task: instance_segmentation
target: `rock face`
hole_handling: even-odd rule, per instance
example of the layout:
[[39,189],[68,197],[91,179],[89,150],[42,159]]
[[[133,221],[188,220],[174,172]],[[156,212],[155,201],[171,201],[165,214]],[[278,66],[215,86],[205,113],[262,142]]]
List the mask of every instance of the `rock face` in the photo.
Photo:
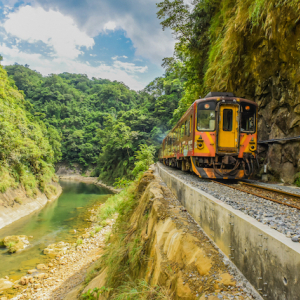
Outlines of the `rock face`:
[[[299,101],[300,95],[297,87],[292,88],[291,84],[283,77],[280,75],[272,77],[269,80],[263,83],[259,90],[254,93],[253,98],[259,105],[258,128],[258,140],[268,140],[276,138],[286,138],[300,136],[300,103]],[[261,157],[265,158],[263,164],[267,165],[269,174],[282,181],[288,183],[293,183],[295,179],[295,174],[300,171],[300,140],[295,140],[285,141],[278,143],[269,143],[259,147]]]
[[5,239],[0,240],[0,247],[4,247],[8,248],[8,252],[13,253],[20,251],[24,249],[30,244],[28,240],[28,237],[24,235],[19,235],[21,236],[10,236],[3,238]]

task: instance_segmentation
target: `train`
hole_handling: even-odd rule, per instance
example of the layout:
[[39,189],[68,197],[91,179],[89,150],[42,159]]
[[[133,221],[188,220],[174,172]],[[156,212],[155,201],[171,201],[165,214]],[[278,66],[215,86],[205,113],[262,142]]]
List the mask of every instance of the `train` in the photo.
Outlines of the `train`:
[[254,101],[236,97],[233,93],[215,92],[211,92],[203,98],[196,100],[189,108],[174,127],[167,135],[162,142],[158,155],[159,161],[168,166],[178,168],[184,171],[189,171],[193,172],[202,178],[219,179],[243,179],[250,178],[254,173],[258,165],[257,146],[257,128],[258,106]]

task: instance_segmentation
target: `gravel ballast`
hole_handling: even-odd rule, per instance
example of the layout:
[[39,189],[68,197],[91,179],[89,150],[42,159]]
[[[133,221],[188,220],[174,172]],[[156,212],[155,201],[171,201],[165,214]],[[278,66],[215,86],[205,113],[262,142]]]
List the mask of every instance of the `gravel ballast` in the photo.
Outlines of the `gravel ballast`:
[[[205,192],[211,195],[238,210],[254,218],[258,221],[278,231],[292,239],[293,242],[300,242],[300,210],[286,206],[243,192],[215,183],[207,179],[200,179],[197,175],[185,172],[159,164],[161,167],[185,182],[190,184],[196,188]],[[275,184],[274,188],[276,188]]]

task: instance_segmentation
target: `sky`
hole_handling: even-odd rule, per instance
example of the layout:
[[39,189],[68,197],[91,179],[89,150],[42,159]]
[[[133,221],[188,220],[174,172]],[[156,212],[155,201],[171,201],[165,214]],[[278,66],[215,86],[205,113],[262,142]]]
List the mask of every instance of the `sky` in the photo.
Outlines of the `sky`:
[[30,68],[39,72],[45,76],[65,72],[86,74],[90,77],[103,78],[123,82],[132,89],[140,90],[157,77],[163,75],[164,71],[161,65],[163,58],[172,56],[175,42],[169,30],[163,31],[156,16],[157,9],[156,4],[157,0],[34,0],[30,1],[0,0],[0,53],[3,57],[2,66],[17,63],[23,65],[27,64]]

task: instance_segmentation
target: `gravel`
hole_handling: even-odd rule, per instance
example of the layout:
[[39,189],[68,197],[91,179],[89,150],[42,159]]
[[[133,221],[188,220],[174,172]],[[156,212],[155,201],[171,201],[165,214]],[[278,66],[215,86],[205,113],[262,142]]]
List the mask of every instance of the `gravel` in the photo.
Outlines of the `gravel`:
[[[170,173],[184,181],[205,192],[211,195],[238,210],[254,218],[258,221],[276,230],[290,238],[294,242],[300,242],[300,210],[286,206],[249,194],[212,182],[207,179],[202,179],[195,175],[161,165],[159,165]],[[280,189],[283,187],[281,186],[272,185],[272,187]]]

